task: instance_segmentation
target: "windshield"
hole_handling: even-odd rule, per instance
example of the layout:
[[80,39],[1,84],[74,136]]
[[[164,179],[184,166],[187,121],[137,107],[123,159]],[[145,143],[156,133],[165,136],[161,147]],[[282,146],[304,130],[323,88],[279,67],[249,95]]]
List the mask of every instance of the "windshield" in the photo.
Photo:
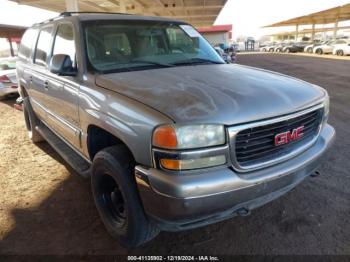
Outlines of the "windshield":
[[221,64],[225,62],[222,59],[204,38],[191,26],[167,22],[141,21],[89,21],[84,23],[84,31],[88,61],[93,70],[103,73],[142,70],[166,67],[200,64]]

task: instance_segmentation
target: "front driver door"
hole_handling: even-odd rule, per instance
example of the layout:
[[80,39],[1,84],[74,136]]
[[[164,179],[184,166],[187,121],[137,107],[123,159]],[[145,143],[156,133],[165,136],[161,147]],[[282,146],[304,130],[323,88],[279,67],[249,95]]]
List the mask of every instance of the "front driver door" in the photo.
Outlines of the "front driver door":
[[[80,148],[80,134],[81,134],[79,125],[78,104],[78,98],[79,84],[78,84],[75,76],[61,76],[48,72],[47,83],[47,104],[48,110],[47,121],[50,127],[70,144],[76,148]],[[58,54],[68,55],[72,61],[75,68],[77,68],[76,64],[76,50],[73,25],[69,22],[66,22],[58,24],[54,38],[54,40],[51,57]]]

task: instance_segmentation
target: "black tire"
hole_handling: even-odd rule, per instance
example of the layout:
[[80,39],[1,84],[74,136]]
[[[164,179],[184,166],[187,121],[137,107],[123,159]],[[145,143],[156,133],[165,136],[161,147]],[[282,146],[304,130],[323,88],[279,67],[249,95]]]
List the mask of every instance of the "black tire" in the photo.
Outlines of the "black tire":
[[343,56],[344,55],[344,51],[342,50],[337,50],[336,54],[339,56]]
[[93,160],[91,182],[95,203],[101,218],[108,232],[124,246],[128,248],[136,247],[148,241],[157,236],[160,230],[156,225],[149,221],[144,211],[139,197],[135,180],[133,174],[135,164],[131,155],[126,147],[122,145],[118,145],[104,149],[97,153]]
[[307,53],[312,53],[313,52],[313,48],[312,47],[308,47],[310,48],[307,48]]
[[36,129],[36,126],[38,126],[40,122],[40,121],[36,116],[32,108],[28,97],[27,97],[23,99],[23,108],[25,124],[27,129],[28,135],[28,136],[33,143],[38,143],[44,141],[43,137],[40,134]]
[[290,49],[288,47],[286,50],[285,48],[285,53],[290,53]]
[[316,54],[322,55],[323,54],[323,50],[321,48],[317,48],[319,49],[316,49]]

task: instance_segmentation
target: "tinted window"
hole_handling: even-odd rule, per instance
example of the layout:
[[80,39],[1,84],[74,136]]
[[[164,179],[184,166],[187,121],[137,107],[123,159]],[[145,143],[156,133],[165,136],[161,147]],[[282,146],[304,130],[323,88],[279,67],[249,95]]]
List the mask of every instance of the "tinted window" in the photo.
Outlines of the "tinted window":
[[51,27],[47,27],[43,28],[40,32],[39,37],[37,44],[35,55],[35,63],[41,65],[46,65],[47,63],[48,54],[50,53],[52,36],[51,35],[53,29],[52,25]]
[[75,64],[75,56],[76,52],[75,48],[74,35],[72,26],[68,24],[63,24],[59,25],[55,39],[55,41],[53,51],[53,55],[61,54],[68,55],[71,59],[71,60],[74,66]]
[[36,29],[28,29],[24,34],[21,40],[21,44],[19,49],[19,53],[18,54],[19,58],[26,59],[28,60],[30,58],[33,45],[35,42],[37,38],[38,30]]

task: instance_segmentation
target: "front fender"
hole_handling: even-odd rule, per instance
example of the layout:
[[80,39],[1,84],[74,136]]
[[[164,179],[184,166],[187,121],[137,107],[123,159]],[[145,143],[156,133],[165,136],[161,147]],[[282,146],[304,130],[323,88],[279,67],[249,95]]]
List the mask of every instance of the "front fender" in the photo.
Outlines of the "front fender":
[[82,133],[81,139],[82,143],[82,148],[85,156],[89,157],[87,142],[88,130],[89,126],[92,125],[99,127],[112,134],[124,143],[132,153],[137,163],[147,166],[152,166],[151,146],[151,141],[152,133],[155,127],[161,124],[168,124],[174,122],[163,114],[139,102],[112,91],[97,87],[81,87],[79,98],[79,114]]

